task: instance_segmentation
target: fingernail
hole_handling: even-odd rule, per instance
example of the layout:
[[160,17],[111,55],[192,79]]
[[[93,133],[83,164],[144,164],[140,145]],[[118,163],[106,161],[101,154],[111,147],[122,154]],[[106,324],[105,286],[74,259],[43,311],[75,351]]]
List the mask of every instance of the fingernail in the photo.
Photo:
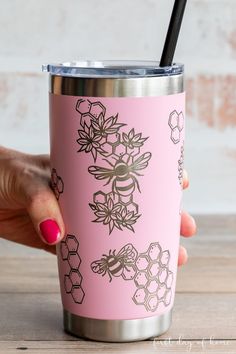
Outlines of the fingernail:
[[183,187],[185,188],[189,187],[189,181],[188,174],[186,170],[184,170],[183,173]]
[[186,264],[188,260],[188,254],[186,249],[184,247],[183,252],[183,264]]
[[59,239],[60,235],[60,229],[58,225],[55,220],[50,219],[48,219],[40,223],[39,227],[43,238],[48,244],[52,244],[54,243]]
[[190,217],[191,221],[193,226],[196,228],[196,223],[195,219],[191,216]]
[[181,246],[180,247],[178,262],[178,266],[181,266],[186,264],[188,259],[188,255],[186,249]]

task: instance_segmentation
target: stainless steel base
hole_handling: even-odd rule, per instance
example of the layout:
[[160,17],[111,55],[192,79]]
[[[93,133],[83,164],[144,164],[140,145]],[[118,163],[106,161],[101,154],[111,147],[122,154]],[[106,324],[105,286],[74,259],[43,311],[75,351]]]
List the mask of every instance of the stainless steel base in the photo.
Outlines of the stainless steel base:
[[143,340],[161,335],[168,330],[171,324],[172,314],[172,310],[171,310],[163,315],[131,320],[103,320],[81,317],[64,310],[64,330],[79,337],[82,337],[98,341],[111,342],[125,342]]

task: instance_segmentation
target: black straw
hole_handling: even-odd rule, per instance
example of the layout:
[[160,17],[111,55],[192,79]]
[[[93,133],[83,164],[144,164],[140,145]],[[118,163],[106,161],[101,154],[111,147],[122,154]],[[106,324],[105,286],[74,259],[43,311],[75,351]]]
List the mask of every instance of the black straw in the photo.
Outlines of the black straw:
[[183,17],[186,4],[187,0],[175,0],[175,1],[171,17],[167,34],[162,54],[160,62],[160,67],[168,66],[172,65],[172,63],[179,34]]

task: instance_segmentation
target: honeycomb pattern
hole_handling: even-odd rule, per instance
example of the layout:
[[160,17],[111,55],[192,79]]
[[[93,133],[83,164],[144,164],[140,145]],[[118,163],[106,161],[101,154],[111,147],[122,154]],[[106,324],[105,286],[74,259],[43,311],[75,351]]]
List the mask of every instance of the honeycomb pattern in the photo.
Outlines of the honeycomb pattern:
[[113,202],[115,206],[120,206],[121,210],[121,211],[125,209],[126,213],[128,213],[132,212],[136,215],[137,215],[139,211],[139,207],[133,200],[132,196],[122,196],[115,193],[110,192],[106,193],[101,190],[97,191],[99,192],[94,193],[93,197],[93,201],[95,205],[99,203],[102,204],[107,205],[110,198]]
[[67,262],[70,268],[69,273],[64,275],[64,288],[66,293],[71,295],[74,302],[80,304],[82,303],[85,295],[82,285],[83,278],[79,270],[80,265],[81,263],[81,259],[79,255],[79,243],[76,237],[73,235],[68,234],[64,240],[60,244],[60,253],[62,260]]
[[137,271],[134,281],[137,288],[132,298],[135,304],[145,306],[146,310],[154,312],[158,306],[161,302],[166,306],[170,305],[172,294],[171,288],[173,281],[173,273],[169,269],[170,254],[168,250],[162,251],[160,244],[156,242],[157,243],[151,243],[147,251],[138,255],[135,263]]
[[88,167],[88,172],[94,176],[98,181],[103,180],[105,185],[109,185],[109,191],[107,192],[100,190],[93,194],[93,203],[88,203],[97,218],[92,221],[102,223],[109,229],[109,235],[115,228],[121,231],[125,228],[135,232],[133,225],[135,224],[140,216],[137,205],[133,200],[135,196],[135,191],[141,192],[138,179],[141,177],[140,171],[146,168],[151,157],[151,152],[141,153],[141,148],[148,138],[143,138],[141,133],[135,133],[134,128],[126,132],[120,130],[127,125],[118,121],[118,114],[111,116],[106,116],[106,107],[99,101],[93,102],[87,99],[79,99],[76,104],[76,111],[79,113],[81,129],[78,130],[79,137],[76,142],[81,146],[78,152],[91,153],[95,163],[99,155],[104,162],[104,166],[93,165]]
[[58,201],[61,193],[62,194],[64,190],[64,183],[61,177],[57,175],[57,172],[55,168],[53,168],[51,172],[51,185],[55,195],[57,199]]
[[[174,278],[173,272],[169,269],[170,255],[169,250],[163,250],[158,242],[155,242],[150,244],[146,252],[138,254],[137,250],[135,248],[131,243],[126,245],[116,254],[116,250],[110,251],[108,255],[103,254],[101,259],[91,263],[91,268],[93,272],[103,276],[107,274],[110,282],[117,277],[123,277],[124,280],[133,281],[136,289],[132,297],[133,302],[137,305],[143,305],[147,311],[155,312],[161,302],[165,307],[170,304],[172,296],[172,286]],[[70,282],[68,285],[69,289],[72,288]]]
[[104,151],[100,154],[106,157],[114,156],[118,158],[121,157],[123,161],[127,162],[129,160],[132,164],[134,160],[134,157],[140,154],[140,148],[135,148],[131,149],[126,145],[124,141],[120,140],[120,134],[116,132],[115,136],[119,136],[119,137],[115,143],[111,137],[112,136],[107,136],[105,140],[101,145],[101,146]]
[[81,114],[81,125],[83,126],[87,119],[86,117],[90,116],[92,119],[92,117],[96,119],[101,115],[104,116],[106,112],[106,109],[102,103],[98,101],[94,102],[92,102],[89,100],[84,99],[80,99],[77,101],[76,108],[77,112]]
[[181,148],[181,152],[180,157],[178,161],[178,173],[179,171],[178,176],[179,182],[182,188],[183,182],[183,176],[184,160],[184,145],[182,145]]
[[182,110],[179,114],[175,109],[172,113],[171,111],[169,118],[168,123],[171,129],[171,139],[174,144],[178,144],[180,141],[181,137],[181,133],[184,127],[184,116]]

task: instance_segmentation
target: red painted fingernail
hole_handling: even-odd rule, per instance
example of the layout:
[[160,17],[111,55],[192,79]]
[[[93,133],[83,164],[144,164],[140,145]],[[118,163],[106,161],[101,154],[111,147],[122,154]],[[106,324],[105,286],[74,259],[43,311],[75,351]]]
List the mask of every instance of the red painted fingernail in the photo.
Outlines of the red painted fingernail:
[[40,223],[39,227],[43,238],[48,244],[52,244],[56,242],[59,239],[60,235],[60,229],[58,225],[55,220],[50,219],[48,219]]

